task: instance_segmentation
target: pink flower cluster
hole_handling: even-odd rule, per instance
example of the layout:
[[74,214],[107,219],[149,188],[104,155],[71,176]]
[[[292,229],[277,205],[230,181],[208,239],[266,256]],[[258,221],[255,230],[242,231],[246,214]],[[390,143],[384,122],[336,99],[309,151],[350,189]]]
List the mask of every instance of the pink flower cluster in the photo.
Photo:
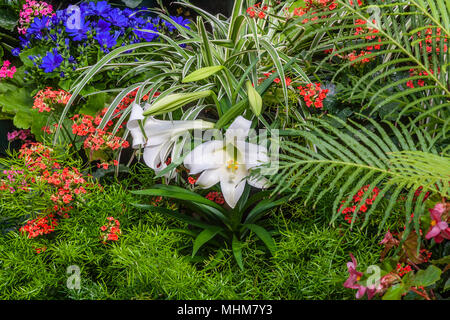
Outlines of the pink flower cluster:
[[27,138],[31,137],[31,133],[30,129],[26,129],[24,130],[16,130],[7,133],[7,140],[10,142],[16,140],[21,140],[25,142],[32,142]]
[[26,0],[26,2],[23,6],[19,14],[19,21],[18,34],[26,34],[27,29],[33,21],[35,17],[49,16],[53,15],[53,10],[52,5],[42,1]]
[[13,65],[10,69],[9,67],[11,64],[12,63],[8,60],[5,60],[3,63],[2,67],[0,69],[0,79],[5,78],[7,77],[12,78],[16,71],[16,67],[14,66]]

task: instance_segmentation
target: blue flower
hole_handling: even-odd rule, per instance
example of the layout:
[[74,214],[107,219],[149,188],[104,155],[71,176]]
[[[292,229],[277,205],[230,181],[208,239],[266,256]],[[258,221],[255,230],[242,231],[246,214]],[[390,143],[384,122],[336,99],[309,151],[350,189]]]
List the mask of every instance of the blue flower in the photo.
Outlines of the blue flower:
[[84,18],[81,22],[80,20],[80,24],[79,28],[70,29],[68,28],[67,27],[66,31],[72,38],[75,41],[79,41],[87,39],[87,33],[90,29],[89,24],[89,22],[84,21]]
[[20,48],[13,48],[11,52],[13,56],[19,56],[20,52],[21,52]]
[[96,29],[97,29],[97,33],[108,32],[109,32],[111,25],[111,24],[102,19],[99,19]]
[[68,17],[67,18],[66,10],[57,10],[53,16],[51,17],[53,25],[57,25],[62,21],[66,21]]
[[40,68],[44,70],[45,73],[53,72],[54,70],[60,66],[63,60],[62,56],[58,53],[56,49],[53,49],[53,52],[47,52],[46,56],[42,59],[42,64],[41,62]]
[[128,18],[121,13],[123,12],[119,9],[117,8],[109,12],[108,21],[109,21],[114,25],[121,28],[124,28],[128,26]]
[[96,3],[92,2],[89,3],[89,15],[95,15],[105,17],[107,17],[109,12],[110,12],[111,8],[107,1],[100,1]]
[[46,16],[41,17],[43,18],[35,17],[33,21],[30,25],[27,30],[27,34],[30,34],[41,35],[41,31],[47,28],[49,21],[50,21],[48,17]]
[[[191,22],[189,20],[185,19],[182,18],[184,17],[178,16],[179,17],[174,16],[170,16],[171,19],[177,24],[185,28],[190,30],[190,27],[187,25]],[[171,23],[167,21],[164,21],[165,24],[169,31],[171,32],[177,29],[176,28],[172,23]]]
[[138,30],[134,30],[134,32],[136,35],[137,36],[144,39],[145,41],[150,42],[157,38],[159,36],[158,35],[150,31],[153,31],[158,32],[158,30],[153,24],[149,23],[146,24],[146,25],[141,28],[143,29],[142,31]]
[[109,33],[110,32],[105,32],[99,33],[94,37],[98,42],[103,51],[107,51],[104,49],[108,49],[115,46],[117,43],[117,39],[120,34],[117,30],[114,35],[114,36]]

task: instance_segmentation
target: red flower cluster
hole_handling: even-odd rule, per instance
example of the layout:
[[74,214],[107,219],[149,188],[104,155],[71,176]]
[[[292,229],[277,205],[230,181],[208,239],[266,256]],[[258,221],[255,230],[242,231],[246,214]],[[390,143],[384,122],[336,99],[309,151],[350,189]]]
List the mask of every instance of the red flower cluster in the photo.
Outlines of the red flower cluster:
[[189,184],[194,185],[196,183],[197,179],[189,176],[188,178],[188,182]]
[[316,108],[323,108],[323,101],[326,97],[327,94],[329,90],[327,89],[323,89],[321,88],[321,84],[319,83],[311,84],[311,83],[304,86],[299,86],[298,88],[300,91],[300,95],[304,97],[303,98],[307,106],[307,107],[311,107],[312,105]]
[[[355,19],[355,29],[354,36],[361,36],[361,38],[368,40],[373,40],[377,39],[376,42],[369,42],[364,50],[359,51],[354,50],[350,53],[345,55],[340,55],[336,54],[336,56],[354,63],[350,64],[353,66],[360,66],[371,61],[374,57],[365,57],[368,55],[372,54],[373,50],[379,50],[381,47],[381,38],[376,36],[379,32],[379,30],[373,27],[368,26],[367,20],[359,19]],[[328,49],[323,52],[328,53],[332,53],[335,49]],[[376,20],[372,20],[373,24],[375,24]]]
[[[259,79],[259,83],[265,80],[271,76],[274,71],[270,72],[264,73],[263,74],[266,78]],[[285,82],[286,86],[287,86],[291,85],[292,81],[292,79],[288,77],[285,77]],[[277,77],[277,78],[274,79],[274,83],[278,84],[281,83],[281,79]]]
[[253,6],[249,7],[246,11],[250,18],[254,18],[256,17],[262,19],[263,19],[266,17],[266,13],[268,9],[268,6],[261,6],[261,2],[257,3]]
[[412,269],[410,265],[408,265],[404,267],[399,263],[397,263],[397,265],[396,269],[399,276],[402,277],[406,274],[412,271]]
[[[365,39],[370,40],[372,40],[376,38],[375,34],[379,33],[379,30],[375,28],[366,26],[367,25],[367,21],[363,19],[356,19],[355,21],[355,25],[357,26],[355,29],[354,35],[363,35]],[[373,24],[377,22],[374,20],[372,20]],[[375,48],[378,49],[380,48]]]
[[370,58],[364,58],[360,59],[360,58],[370,54],[373,52],[362,50],[358,53],[355,51],[352,52],[345,56],[344,58],[350,61],[356,61],[351,65],[353,66],[358,65],[362,65],[366,63],[370,62],[372,57]]
[[[343,204],[339,208],[338,212],[342,210],[342,214],[346,215],[344,218],[348,223],[352,223],[353,214],[363,198],[367,191],[371,192],[366,199],[364,204],[362,204],[357,214],[365,213],[368,209],[368,205],[372,205],[379,193],[379,188],[375,187],[370,191],[369,191],[370,185],[366,185],[359,190],[356,195],[353,196],[352,202],[353,202],[352,206],[342,209]],[[341,202],[345,204],[345,199]]]
[[[319,12],[324,12],[331,11],[337,8],[337,3],[333,0],[306,0],[305,3],[306,7],[302,7],[294,8],[293,13],[294,16],[298,16],[300,17],[308,13],[309,13],[313,15],[318,13]],[[319,16],[315,16],[310,19],[311,20],[307,19],[302,20],[302,23],[306,23],[309,21],[314,21],[319,19]]]
[[162,200],[163,200],[162,196],[156,196],[158,197],[153,197],[152,200],[151,205],[156,206],[160,206],[158,205],[162,204]]
[[107,241],[117,241],[119,237],[122,233],[120,229],[120,222],[112,217],[108,217],[107,220],[108,220],[107,224],[100,227],[101,233],[100,239],[102,240],[102,243],[107,243]]
[[42,173],[41,180],[46,182],[53,187],[57,188],[57,193],[51,195],[51,199],[55,204],[55,209],[57,210],[62,208],[66,205],[71,203],[74,199],[75,195],[86,194],[87,190],[83,187],[87,184],[85,180],[81,175],[77,168],[72,168],[70,169],[66,167],[65,169],[55,171],[51,174],[50,172],[46,170]]
[[54,106],[60,105],[62,106],[67,104],[71,97],[71,94],[61,89],[59,90],[54,90],[48,86],[45,90],[41,90],[35,95],[34,100],[33,109],[38,109],[39,112],[50,112],[55,110]]
[[[448,45],[447,47],[448,37],[446,36],[442,37],[441,32],[441,28],[436,28],[436,31],[434,36],[433,34],[433,29],[428,27],[425,31],[425,40],[422,40],[418,43],[421,50],[425,45],[425,49],[427,53],[432,53],[433,49],[432,45],[434,37],[436,44],[436,49],[435,47],[436,52],[440,52],[440,42],[442,39],[444,43],[443,47],[443,51],[446,52],[448,51]],[[421,36],[421,32],[416,33],[420,39]]]
[[52,214],[48,215],[48,216],[31,220],[28,221],[24,226],[19,229],[19,231],[25,234],[28,234],[28,238],[34,238],[40,235],[48,234],[54,231],[56,226],[58,225],[57,221]]
[[[420,71],[415,69],[410,69],[409,71],[409,75],[410,77],[419,76],[427,77],[429,75],[428,72],[424,71]],[[415,87],[415,83],[411,80],[410,80],[406,82],[406,86],[410,88],[414,88]],[[418,79],[416,85],[420,86],[421,87],[425,86],[425,81],[422,79]],[[431,74],[433,74],[433,72],[434,71],[430,70]],[[438,70],[439,72],[439,69]]]
[[426,249],[420,249],[420,255],[422,259],[422,262],[425,263],[429,261],[432,255],[432,252]]
[[221,205],[224,204],[225,200],[224,202],[223,194],[220,192],[210,192],[204,197],[207,199],[216,202],[216,203]]

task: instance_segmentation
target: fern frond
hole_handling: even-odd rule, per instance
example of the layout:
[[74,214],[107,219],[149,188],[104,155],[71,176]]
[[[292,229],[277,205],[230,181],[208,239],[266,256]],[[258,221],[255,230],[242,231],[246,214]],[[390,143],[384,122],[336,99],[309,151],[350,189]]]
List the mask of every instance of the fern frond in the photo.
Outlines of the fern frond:
[[[293,135],[303,138],[307,143],[316,146],[316,152],[291,141],[282,141],[278,175],[273,176],[271,180],[276,186],[274,193],[293,190],[291,198],[297,197],[306,185],[309,189],[304,202],[309,203],[314,197],[314,206],[327,193],[337,194],[333,206],[332,222],[342,213],[338,205],[348,206],[353,196],[363,187],[367,185],[379,188],[379,195],[366,214],[367,219],[382,200],[387,203],[380,229],[384,225],[399,197],[415,192],[419,187],[424,192],[432,192],[445,197],[449,197],[450,167],[450,157],[438,154],[436,149],[433,145],[436,140],[421,128],[413,126],[411,131],[403,124],[395,125],[386,121],[380,124],[370,118],[362,117],[367,121],[365,125],[351,121],[351,125],[336,117],[330,116],[323,119],[314,118],[304,125],[304,130],[293,130]],[[406,200],[407,212],[415,212],[421,208],[421,203]],[[340,129],[334,127],[332,122],[338,122]],[[355,215],[360,208],[356,208]],[[320,188],[320,193],[315,195]]]

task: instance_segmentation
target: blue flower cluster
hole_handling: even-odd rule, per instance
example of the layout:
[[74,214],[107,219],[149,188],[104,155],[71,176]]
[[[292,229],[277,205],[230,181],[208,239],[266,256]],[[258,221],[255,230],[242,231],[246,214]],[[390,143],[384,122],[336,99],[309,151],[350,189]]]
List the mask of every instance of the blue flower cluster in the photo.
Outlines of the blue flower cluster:
[[[45,73],[59,72],[59,76],[64,77],[68,71],[95,63],[101,54],[105,54],[117,47],[135,43],[157,41],[159,37],[158,33],[168,32],[172,33],[177,30],[173,23],[148,14],[147,8],[131,9],[127,8],[122,10],[111,6],[106,0],[97,2],[84,2],[77,6],[70,6],[64,10],[58,10],[51,16],[36,17],[28,28],[24,37],[20,37],[22,48],[13,48],[13,54],[18,56],[23,51],[38,47],[41,54],[28,56],[36,66]],[[182,27],[189,29],[189,21],[181,17],[171,16],[172,21]]]

